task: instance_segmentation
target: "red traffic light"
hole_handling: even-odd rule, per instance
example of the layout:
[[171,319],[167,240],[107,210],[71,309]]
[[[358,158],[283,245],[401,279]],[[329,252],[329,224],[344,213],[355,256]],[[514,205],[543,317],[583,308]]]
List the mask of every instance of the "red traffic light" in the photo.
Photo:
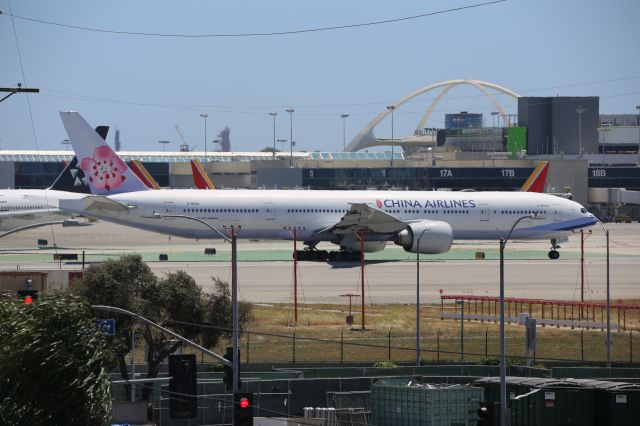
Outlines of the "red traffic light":
[[28,296],[25,296],[24,300],[24,304],[31,304],[33,301],[33,299],[31,295],[26,295]]
[[244,409],[248,408],[250,404],[249,405],[249,400],[246,398],[241,398],[239,402],[239,404],[240,408]]

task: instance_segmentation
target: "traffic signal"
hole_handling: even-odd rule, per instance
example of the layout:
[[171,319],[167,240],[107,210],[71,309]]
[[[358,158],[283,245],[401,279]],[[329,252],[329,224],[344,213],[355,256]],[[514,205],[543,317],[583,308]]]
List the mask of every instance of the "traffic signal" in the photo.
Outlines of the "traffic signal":
[[253,425],[253,419],[254,413],[253,409],[254,405],[253,400],[253,393],[234,393],[234,413],[233,422],[234,426],[249,426]]
[[185,355],[169,355],[169,374],[170,378],[169,385],[169,410],[171,419],[180,419],[197,417],[197,383],[196,356],[193,354]]
[[490,402],[480,402],[480,406],[478,410],[477,409],[477,414],[480,420],[477,423],[478,426],[493,426],[495,421],[495,417],[494,412],[495,414],[494,404]]
[[[224,374],[223,381],[227,390],[233,390],[233,368],[229,366],[224,365]],[[226,359],[233,365],[233,347],[227,347],[224,357]],[[238,378],[240,377],[240,371],[238,371]],[[238,379],[238,386],[240,386],[240,380]],[[240,367],[240,363],[238,363],[238,370]],[[238,351],[238,356],[240,356],[240,351]]]
[[23,300],[24,304],[29,304],[38,299],[38,290],[29,289],[27,290],[18,290],[17,293]]

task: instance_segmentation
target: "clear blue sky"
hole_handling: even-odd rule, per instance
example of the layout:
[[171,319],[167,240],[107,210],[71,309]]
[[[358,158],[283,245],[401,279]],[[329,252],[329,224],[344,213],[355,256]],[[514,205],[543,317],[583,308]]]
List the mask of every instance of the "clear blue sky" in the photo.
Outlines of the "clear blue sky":
[[[0,149],[62,149],[61,141],[67,137],[57,111],[78,110],[92,125],[105,124],[119,128],[124,150],[160,150],[158,140],[171,140],[170,149],[177,149],[180,140],[174,127],[178,124],[188,142],[202,151],[204,135],[202,113],[207,112],[209,141],[225,126],[230,126],[233,150],[254,151],[272,145],[272,119],[267,112],[277,111],[277,138],[289,139],[289,118],[284,109],[294,107],[293,138],[301,150],[333,151],[342,149],[342,113],[352,114],[347,120],[347,141],[390,103],[426,85],[447,79],[466,78],[493,82],[528,96],[600,96],[600,113],[636,113],[635,106],[640,104],[640,1],[510,0],[498,4],[384,25],[270,37],[179,38],[138,36],[91,32],[14,19],[25,75],[23,80],[11,17],[0,15],[0,87],[12,87],[18,82],[42,89],[40,94],[29,95],[33,118],[32,126],[26,95],[15,95],[0,104]],[[391,1],[354,0],[294,1],[171,1],[146,0],[74,1],[12,0],[14,15],[64,24],[119,31],[184,34],[273,32],[362,23],[422,14],[482,2],[473,0]],[[445,112],[483,112],[490,126],[492,105],[473,88],[456,88],[439,105],[428,126],[443,127]],[[395,117],[395,136],[410,135],[435,92],[397,109]],[[375,133],[382,137],[390,136],[390,123],[384,121]],[[504,96],[498,96],[509,111],[515,113],[515,103]],[[9,0],[0,0],[0,11],[9,12]]]

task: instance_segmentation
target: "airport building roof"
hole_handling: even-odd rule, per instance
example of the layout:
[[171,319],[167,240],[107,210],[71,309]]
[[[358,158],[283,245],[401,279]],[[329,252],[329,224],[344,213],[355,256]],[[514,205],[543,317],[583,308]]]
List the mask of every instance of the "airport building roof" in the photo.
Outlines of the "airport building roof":
[[[124,161],[139,160],[144,162],[173,163],[187,162],[192,159],[198,159],[201,163],[206,159],[210,162],[244,162],[261,160],[286,159],[291,156],[297,159],[308,160],[383,160],[391,158],[391,152],[295,152],[291,153],[283,152],[277,152],[275,157],[269,152],[220,152],[216,151],[208,152],[206,156],[203,151],[192,152],[148,151],[120,151],[119,154]],[[69,161],[74,157],[74,152],[61,150],[55,151],[15,150],[0,150],[0,161],[21,162],[56,162]],[[392,158],[402,160],[405,156],[400,152],[395,152]]]

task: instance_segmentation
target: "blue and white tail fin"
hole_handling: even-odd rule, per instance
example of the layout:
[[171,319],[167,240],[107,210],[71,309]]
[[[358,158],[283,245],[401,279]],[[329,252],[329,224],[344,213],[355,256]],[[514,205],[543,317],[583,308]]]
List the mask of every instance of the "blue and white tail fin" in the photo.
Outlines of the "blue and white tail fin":
[[77,157],[80,167],[83,171],[92,194],[101,195],[110,195],[119,193],[141,191],[149,189],[99,135],[83,118],[78,112],[60,112],[61,118]]

